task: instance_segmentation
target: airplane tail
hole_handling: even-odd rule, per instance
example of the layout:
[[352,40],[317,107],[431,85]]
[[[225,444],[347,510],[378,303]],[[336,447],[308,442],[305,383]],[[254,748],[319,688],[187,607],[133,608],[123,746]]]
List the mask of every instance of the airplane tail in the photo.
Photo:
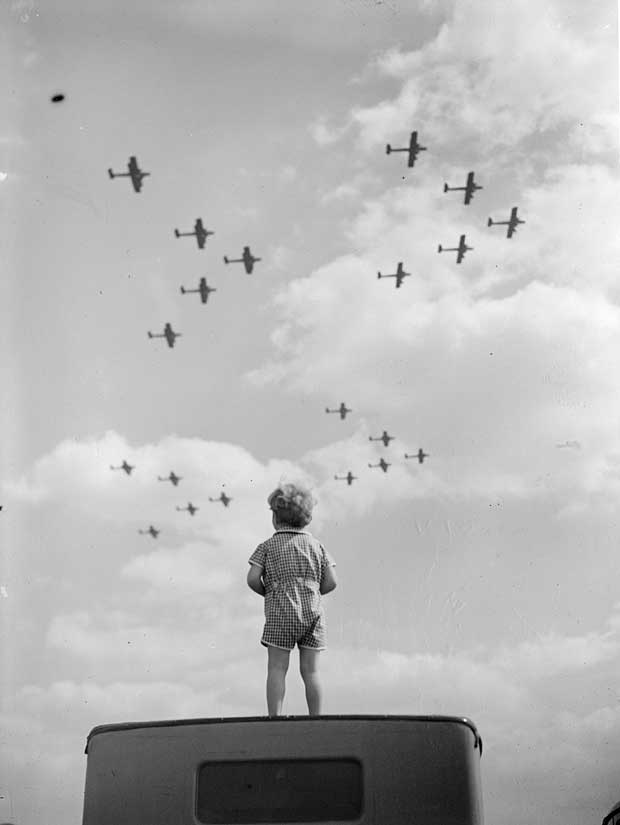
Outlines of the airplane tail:
[[388,155],[392,152],[392,148],[390,144],[387,144],[386,147],[386,154]]
[[182,285],[180,288],[180,290],[181,294],[185,294],[185,289]]
[[147,332],[149,338],[152,338],[153,336],[153,335],[149,330],[148,333]]
[[175,228],[174,233],[177,238],[181,237],[180,236],[180,234],[179,230]]
[[113,179],[115,176],[115,174],[111,168],[108,168],[108,174],[111,179]]
[[379,278],[379,280],[382,276],[380,272],[377,273],[377,278]]
[[224,261],[227,265],[229,262],[229,258],[228,260],[227,256],[224,256]]
[[442,246],[440,243],[438,246],[438,253],[440,253],[444,250],[442,250]]
[[444,187],[443,189],[444,193],[447,193],[449,190],[448,184],[446,183],[444,183]]

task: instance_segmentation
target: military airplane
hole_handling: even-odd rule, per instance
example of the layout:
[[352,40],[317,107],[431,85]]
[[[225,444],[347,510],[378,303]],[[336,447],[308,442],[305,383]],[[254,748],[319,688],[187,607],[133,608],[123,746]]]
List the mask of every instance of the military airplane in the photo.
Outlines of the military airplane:
[[224,506],[228,507],[230,502],[232,499],[231,497],[227,496],[225,492],[221,492],[219,497],[215,498],[209,497],[209,502],[217,502],[221,501]]
[[154,528],[151,524],[147,530],[138,530],[139,534],[145,535],[150,534],[153,538],[157,538],[157,537],[161,531],[155,528]]
[[185,511],[189,512],[189,513],[192,517],[199,508],[195,506],[190,502],[189,501],[187,507],[176,507],[177,512],[178,511]]
[[426,454],[421,447],[416,454],[405,454],[404,456],[406,459],[417,458],[419,463],[422,464],[424,460],[430,454]]
[[455,251],[459,254],[457,254],[456,264],[461,263],[464,256],[467,251],[473,250],[473,248],[466,245],[465,240],[465,234],[460,236],[459,246],[455,248],[445,248],[440,244],[438,247],[438,251],[439,253],[447,251]]
[[396,279],[395,285],[397,289],[400,287],[404,278],[412,274],[404,271],[402,262],[398,262],[397,269],[396,273],[390,274],[383,274],[379,271],[377,275],[378,279],[384,278],[395,277]]
[[425,151],[428,147],[421,146],[417,140],[417,130],[411,133],[409,146],[404,148],[392,148],[390,144],[386,144],[386,154],[390,154],[394,152],[408,152],[408,167],[413,167],[418,154],[421,151]]
[[110,470],[124,470],[128,476],[132,471],[135,467],[135,465],[129,465],[126,460],[123,460],[122,464],[117,467],[110,465]]
[[262,260],[261,259],[252,255],[249,246],[244,246],[242,258],[238,259],[230,259],[226,256],[224,256],[224,262],[227,264],[238,262],[242,262],[244,265],[247,273],[251,275],[255,263]]
[[350,486],[354,480],[358,478],[351,473],[349,470],[346,476],[341,476],[335,475],[334,478],[336,480],[346,480],[348,485]]
[[216,288],[210,287],[207,285],[206,278],[202,277],[200,280],[199,285],[197,289],[187,289],[182,286],[180,288],[181,294],[195,293],[199,293],[203,304],[206,304],[208,299],[209,293],[216,291]]
[[369,441],[383,441],[385,447],[389,447],[389,441],[394,439],[395,437],[389,435],[385,429],[380,437],[369,437]]
[[368,464],[368,467],[372,468],[379,467],[384,471],[382,472],[387,472],[388,467],[391,466],[390,463],[386,462],[384,458],[382,457],[379,462],[380,463],[374,464]]
[[325,413],[339,413],[342,420],[346,419],[346,414],[353,411],[349,407],[348,409],[343,401],[338,408],[334,409],[325,408]]
[[196,236],[197,244],[200,249],[204,249],[206,240],[209,235],[214,235],[215,233],[206,229],[203,224],[202,220],[200,217],[196,219],[193,232],[181,232],[175,228],[174,233],[177,238],[185,236]]
[[141,171],[137,162],[136,156],[130,156],[128,164],[128,173],[115,173],[110,167],[108,170],[109,177],[112,179],[116,177],[130,177],[134,188],[136,192],[140,192],[141,190],[143,178],[150,175],[150,173]]
[[178,477],[172,470],[168,477],[162,477],[158,476],[158,481],[170,481],[174,486],[178,486],[179,481],[182,480],[182,477]]
[[511,238],[513,234],[517,229],[518,224],[523,224],[525,221],[517,217],[517,211],[518,207],[513,207],[508,221],[495,221],[489,217],[487,225],[490,227],[494,225],[507,225],[507,238]]
[[170,323],[166,323],[162,334],[155,334],[148,331],[148,335],[149,339],[162,337],[167,339],[168,346],[172,348],[175,344],[175,340],[177,337],[181,337],[182,333],[177,333],[173,331]]
[[557,449],[558,448],[581,449],[581,445],[579,441],[573,440],[571,441],[567,441],[561,444],[556,444]]
[[476,191],[484,188],[474,182],[474,172],[471,170],[468,174],[465,186],[461,187],[451,187],[446,183],[444,183],[444,193],[451,191],[464,191],[464,203],[465,205],[469,204],[475,192]]

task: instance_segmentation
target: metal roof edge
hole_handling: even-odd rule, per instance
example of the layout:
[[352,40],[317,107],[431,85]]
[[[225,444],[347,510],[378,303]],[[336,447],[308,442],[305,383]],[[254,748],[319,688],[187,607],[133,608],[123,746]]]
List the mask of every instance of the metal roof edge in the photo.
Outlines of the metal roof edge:
[[297,721],[356,720],[391,720],[396,721],[411,720],[425,722],[450,722],[463,724],[470,728],[474,736],[474,749],[479,748],[482,756],[482,740],[474,723],[467,717],[440,715],[395,715],[367,714],[349,715],[341,714],[339,715],[322,715],[316,716],[298,715],[235,717],[215,717],[116,723],[100,725],[93,728],[88,735],[84,751],[87,755],[90,742],[96,734],[118,731],[158,727],[171,727],[191,725],[222,723],[255,722],[266,722],[279,723],[285,721]]

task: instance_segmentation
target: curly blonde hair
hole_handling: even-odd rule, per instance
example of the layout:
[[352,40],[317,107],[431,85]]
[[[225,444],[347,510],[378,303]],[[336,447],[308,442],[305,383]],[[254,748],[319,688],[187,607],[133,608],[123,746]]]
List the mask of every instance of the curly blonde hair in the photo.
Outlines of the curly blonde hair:
[[285,483],[276,488],[268,497],[268,505],[275,515],[277,523],[295,528],[303,528],[311,521],[313,508],[316,502],[312,494],[308,488],[298,483]]

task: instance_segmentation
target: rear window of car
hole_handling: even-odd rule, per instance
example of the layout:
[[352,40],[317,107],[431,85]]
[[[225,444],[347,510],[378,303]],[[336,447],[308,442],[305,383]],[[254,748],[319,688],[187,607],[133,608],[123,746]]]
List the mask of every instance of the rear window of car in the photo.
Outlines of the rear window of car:
[[363,796],[362,767],[358,759],[297,759],[275,760],[213,761],[202,763],[198,771],[196,816],[205,825],[244,825],[250,823],[282,823],[356,820],[361,816]]

